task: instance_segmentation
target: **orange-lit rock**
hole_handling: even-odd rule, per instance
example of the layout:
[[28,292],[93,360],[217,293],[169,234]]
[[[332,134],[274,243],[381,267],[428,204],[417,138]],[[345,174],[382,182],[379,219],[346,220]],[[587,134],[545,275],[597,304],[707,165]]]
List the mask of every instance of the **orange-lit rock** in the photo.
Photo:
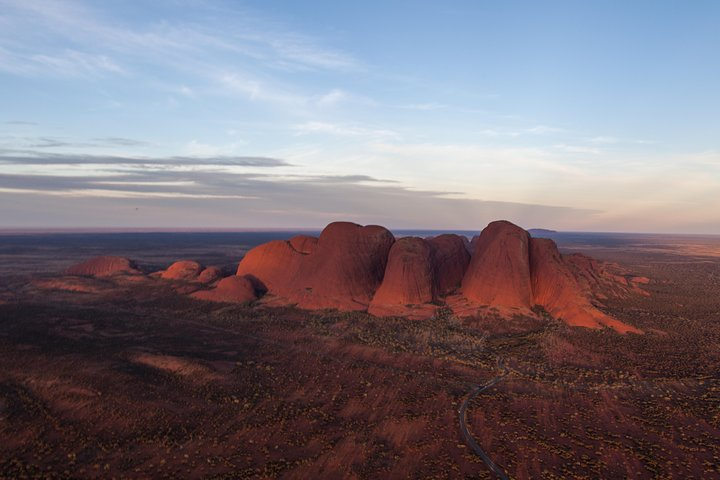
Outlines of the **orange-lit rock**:
[[362,226],[348,222],[336,222],[328,225],[321,234],[315,251],[303,257],[300,269],[296,276],[294,297],[301,308],[313,309],[332,308],[343,310],[366,310],[383,277],[389,252],[394,240],[393,236],[385,227],[375,226]]
[[289,241],[290,245],[293,249],[302,254],[310,254],[314,252],[317,246],[318,238],[306,235],[298,235],[293,237]]
[[196,261],[188,260],[182,260],[174,263],[166,270],[161,273],[160,277],[165,280],[169,280],[190,282],[194,282],[198,280],[198,277],[203,269],[202,265]]
[[290,298],[296,289],[293,284],[303,255],[290,246],[289,241],[275,240],[256,247],[247,252],[238,265],[237,276],[248,276],[256,282],[259,289],[268,291],[274,294]]
[[137,268],[135,264],[130,260],[126,258],[114,256],[100,256],[78,264],[69,267],[65,272],[69,275],[83,276],[104,277],[120,274],[129,275],[138,275],[143,274]]
[[583,291],[574,275],[565,263],[554,242],[549,239],[530,239],[530,253],[532,276],[532,287],[534,294],[534,302],[542,306],[553,316],[561,319],[571,325],[593,328],[610,327],[621,333],[629,332],[642,333],[640,330],[608,316],[593,306]]
[[529,310],[532,305],[532,289],[530,279],[529,250],[529,234],[521,228],[507,221],[497,221],[489,224],[482,232],[476,243],[472,258],[462,282],[462,293],[470,301],[480,305],[490,305],[498,307]]
[[413,237],[404,237],[396,241],[390,250],[383,280],[372,300],[369,310],[370,314],[382,307],[415,305],[433,302],[436,298],[436,291],[432,249],[429,243],[421,238]]
[[[272,241],[250,250],[239,264],[237,273],[251,281],[257,291],[270,294],[264,301],[271,305],[294,305],[306,309],[366,310],[377,316],[397,315],[412,318],[429,318],[443,302],[458,316],[490,316],[496,318],[534,315],[531,308],[537,304],[569,324],[596,328],[608,326],[622,332],[639,330],[602,314],[590,301],[591,279],[598,274],[598,265],[586,257],[565,261],[551,240],[532,240],[525,230],[507,221],[497,221],[490,224],[474,239],[475,249],[472,255],[467,252],[466,239],[456,235],[443,235],[427,239],[408,237],[396,241],[387,229],[377,226],[362,226],[347,222],[332,223],[325,228],[318,239],[300,235],[286,241]],[[620,276],[632,283],[633,276]],[[646,281],[638,276],[637,285]],[[202,297],[210,293],[198,293]]]
[[215,267],[207,267],[198,275],[197,280],[200,283],[205,284],[209,284],[213,283],[221,278],[222,274],[219,268]]
[[191,297],[207,301],[233,303],[247,303],[257,300],[254,285],[248,278],[234,275],[221,279],[213,289],[197,291],[191,294]]

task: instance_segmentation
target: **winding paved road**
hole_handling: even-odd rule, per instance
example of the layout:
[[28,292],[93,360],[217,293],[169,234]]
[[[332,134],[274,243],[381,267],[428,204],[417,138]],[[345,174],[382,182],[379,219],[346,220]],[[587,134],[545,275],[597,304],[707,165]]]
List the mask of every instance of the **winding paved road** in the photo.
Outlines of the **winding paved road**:
[[502,370],[502,373],[483,385],[477,386],[468,394],[458,410],[460,426],[461,432],[466,442],[473,450],[487,465],[490,470],[495,473],[497,477],[503,480],[508,480],[508,476],[505,473],[487,454],[480,446],[468,429],[467,424],[467,409],[469,404],[474,398],[500,381],[509,373],[509,369],[505,365],[503,359],[498,357],[498,368]]

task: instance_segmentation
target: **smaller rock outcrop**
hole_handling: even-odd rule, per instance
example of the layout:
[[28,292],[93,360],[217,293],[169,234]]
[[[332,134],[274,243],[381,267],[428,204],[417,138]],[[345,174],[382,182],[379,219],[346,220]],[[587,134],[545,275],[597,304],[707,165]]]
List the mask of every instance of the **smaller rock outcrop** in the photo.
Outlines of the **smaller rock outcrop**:
[[132,261],[124,257],[112,256],[99,256],[78,264],[69,267],[66,271],[67,275],[100,277],[104,277],[118,275],[141,275],[142,273]]
[[274,240],[250,249],[239,263],[236,274],[240,276],[248,276],[256,282],[259,289],[271,292],[277,296],[291,297],[295,290],[293,282],[300,266],[303,255],[294,249],[287,240]]
[[198,281],[198,277],[203,270],[203,266],[198,262],[190,260],[182,260],[176,262],[169,266],[167,270],[161,272],[160,278],[167,280],[190,282]]
[[191,297],[202,300],[215,302],[234,303],[247,303],[257,300],[255,289],[252,281],[246,277],[233,275],[220,280],[215,287],[209,290],[203,290],[192,293]]
[[215,282],[222,277],[222,273],[220,269],[216,267],[207,267],[198,275],[197,280],[199,283],[206,284],[210,284]]
[[530,242],[530,253],[532,276],[532,284],[535,303],[542,306],[553,316],[562,320],[571,325],[592,328],[610,327],[621,333],[631,332],[636,333],[642,333],[640,330],[608,316],[593,306],[570,269],[566,264],[558,250],[555,242],[549,239],[533,238]]

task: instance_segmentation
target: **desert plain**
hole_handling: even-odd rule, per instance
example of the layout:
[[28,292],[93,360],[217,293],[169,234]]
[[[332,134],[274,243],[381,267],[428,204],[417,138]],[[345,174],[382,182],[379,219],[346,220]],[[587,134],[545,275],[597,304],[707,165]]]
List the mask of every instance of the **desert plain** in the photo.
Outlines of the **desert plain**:
[[[474,439],[509,478],[720,478],[720,236],[696,236],[537,232],[555,240],[563,254],[582,253],[641,280],[641,293],[618,295],[600,292],[597,309],[643,333],[571,326],[544,311],[507,317],[489,309],[481,315],[462,318],[440,304],[432,317],[420,319],[374,316],[362,311],[306,310],[270,302],[229,303],[204,301],[188,295],[184,282],[126,276],[100,278],[65,275],[70,266],[101,254],[128,257],[145,273],[163,270],[178,259],[191,259],[231,276],[247,251],[267,241],[289,239],[298,231],[200,233],[12,233],[0,238],[0,478],[497,478],[462,435],[458,411],[470,392],[506,371],[502,379],[467,403],[466,424]],[[441,232],[393,232],[427,237]]]

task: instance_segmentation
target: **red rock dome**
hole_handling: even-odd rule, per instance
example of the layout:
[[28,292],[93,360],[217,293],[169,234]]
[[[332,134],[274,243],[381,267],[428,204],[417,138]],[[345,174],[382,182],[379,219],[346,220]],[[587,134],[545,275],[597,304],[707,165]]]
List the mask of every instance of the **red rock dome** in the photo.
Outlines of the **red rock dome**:
[[131,260],[122,257],[112,256],[99,256],[78,264],[69,267],[66,271],[67,275],[87,276],[102,277],[120,274],[131,275],[141,275],[142,273]]
[[532,290],[530,278],[529,251],[529,234],[521,228],[507,221],[496,221],[489,224],[482,232],[476,243],[472,258],[462,282],[462,293],[469,301],[481,305],[488,305],[506,308],[530,309],[532,305]]
[[214,288],[210,290],[203,290],[192,293],[191,297],[207,301],[233,303],[245,303],[257,300],[253,283],[248,278],[241,276],[230,276],[220,280]]
[[209,284],[213,283],[218,280],[222,277],[222,273],[219,268],[215,267],[207,267],[198,275],[197,279],[198,283]]
[[383,280],[372,300],[371,306],[420,304],[432,302],[437,298],[432,254],[432,250],[428,242],[418,237],[405,237],[397,240],[390,249]]
[[167,270],[163,271],[160,276],[162,279],[179,281],[192,282],[197,281],[200,274],[203,269],[201,264],[195,261],[189,260],[182,260],[176,262],[169,266]]
[[321,234],[314,252],[303,257],[295,282],[296,291],[294,296],[298,301],[298,307],[311,309],[334,308],[345,310],[365,310],[382,280],[390,248],[394,242],[394,237],[386,228],[378,226],[362,226],[348,222],[335,222],[327,226]]
[[248,251],[238,265],[237,275],[250,277],[257,283],[259,288],[284,297],[290,298],[297,289],[293,282],[300,266],[303,255],[290,246],[289,241],[274,240],[258,246]]

